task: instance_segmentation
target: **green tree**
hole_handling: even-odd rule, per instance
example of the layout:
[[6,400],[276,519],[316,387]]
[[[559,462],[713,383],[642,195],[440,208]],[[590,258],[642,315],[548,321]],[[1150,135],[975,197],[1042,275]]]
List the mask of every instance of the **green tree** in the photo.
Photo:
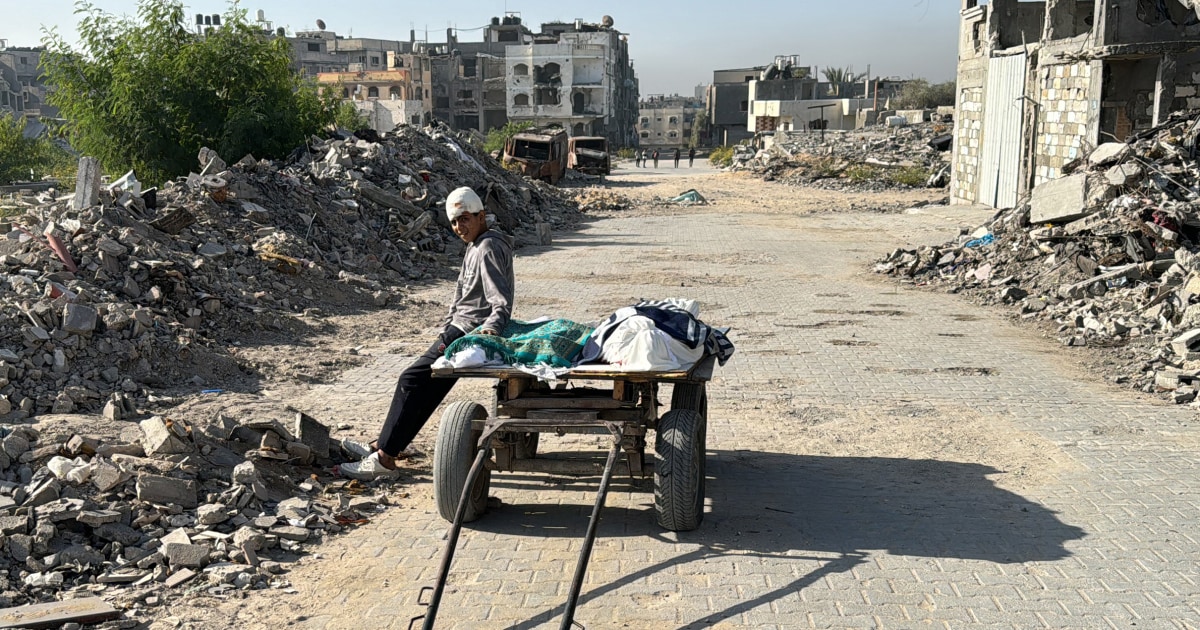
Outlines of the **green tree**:
[[492,151],[503,150],[504,146],[508,139],[517,134],[533,127],[533,123],[529,121],[519,122],[510,122],[499,128],[495,128],[488,132],[483,147],[485,152],[491,153]]
[[75,3],[81,47],[78,51],[52,29],[44,33],[43,73],[53,89],[49,98],[66,120],[65,133],[78,151],[98,158],[106,169],[115,172],[133,168],[144,181],[159,182],[195,169],[197,150],[206,145],[233,161],[248,153],[267,158],[281,158],[333,123],[339,100],[336,93],[319,91],[318,86],[290,69],[292,49],[286,38],[274,37],[249,22],[235,0],[231,2],[222,26],[195,33],[188,29],[184,6],[179,0],[139,0],[136,19],[109,15],[85,0]]
[[691,147],[700,147],[702,140],[707,138],[709,120],[707,111],[701,110],[697,112],[692,125],[691,136],[689,140]]
[[49,137],[29,138],[24,137],[25,120],[6,113],[0,113],[0,186],[14,181],[39,180],[53,173],[57,173],[71,161],[71,157]]
[[867,77],[865,73],[855,73],[852,66],[849,65],[844,67],[831,67],[825,68],[822,72],[826,79],[831,85],[834,96],[840,96],[840,92],[842,84],[849,83],[855,83],[863,80]]
[[899,93],[892,101],[892,106],[898,109],[930,109],[942,106],[954,106],[956,98],[956,82],[950,81],[931,85],[926,79],[914,79],[906,83],[901,89]]

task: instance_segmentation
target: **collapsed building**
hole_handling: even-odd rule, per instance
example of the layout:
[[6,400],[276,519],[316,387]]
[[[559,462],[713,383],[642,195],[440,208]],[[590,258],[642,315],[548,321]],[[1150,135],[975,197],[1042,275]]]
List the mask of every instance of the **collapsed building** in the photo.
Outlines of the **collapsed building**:
[[627,36],[614,29],[612,18],[605,16],[601,24],[589,24],[582,21],[545,23],[529,44],[509,46],[505,60],[508,90],[508,118],[514,121],[529,121],[540,127],[552,125],[562,127],[570,136],[602,136],[615,146],[632,146],[636,144],[635,126],[638,114],[638,85],[629,56]]
[[953,203],[979,203],[1002,208],[1011,207],[1038,185],[1061,176],[1066,166],[1106,141],[1121,141],[1163,123],[1170,111],[1200,107],[1200,22],[1193,0],[1051,0],[1041,2],[962,0],[956,111],[956,131],[951,193]]

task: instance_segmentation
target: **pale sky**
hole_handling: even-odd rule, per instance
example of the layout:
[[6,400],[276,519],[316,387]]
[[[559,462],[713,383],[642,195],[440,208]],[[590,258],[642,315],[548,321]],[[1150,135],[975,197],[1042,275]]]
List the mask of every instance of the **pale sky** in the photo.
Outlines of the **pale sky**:
[[[459,41],[479,41],[479,28],[506,11],[520,12],[525,24],[536,31],[540,22],[581,19],[597,24],[605,13],[613,17],[615,28],[629,35],[630,52],[640,83],[640,94],[691,94],[697,84],[712,82],[712,70],[765,65],[777,55],[800,55],[802,65],[822,67],[852,65],[859,73],[871,68],[872,75],[927,79],[938,82],[955,78],[960,3],[954,0],[821,0],[649,2],[643,1],[592,2],[533,0],[456,0],[424,3],[371,0],[336,2],[309,0],[244,0],[240,5],[253,15],[263,8],[267,20],[292,31],[313,29],[318,18],[339,35],[406,40],[412,27],[422,40],[427,27],[431,43],[444,41],[447,26],[460,28]],[[42,26],[55,26],[73,42],[77,20],[73,0],[0,0],[0,36],[11,46],[39,46]],[[187,15],[221,13],[228,8],[227,2],[186,0]],[[135,14],[137,0],[92,0],[95,5],[113,14]]]

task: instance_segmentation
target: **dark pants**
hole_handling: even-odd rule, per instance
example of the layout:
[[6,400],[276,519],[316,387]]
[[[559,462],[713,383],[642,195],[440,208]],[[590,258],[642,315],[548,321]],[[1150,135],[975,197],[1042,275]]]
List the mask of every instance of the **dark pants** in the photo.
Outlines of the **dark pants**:
[[426,352],[401,373],[394,395],[376,446],[388,455],[396,456],[407,447],[456,383],[457,378],[433,378],[431,366],[444,352],[446,346],[464,335],[463,331],[448,325]]

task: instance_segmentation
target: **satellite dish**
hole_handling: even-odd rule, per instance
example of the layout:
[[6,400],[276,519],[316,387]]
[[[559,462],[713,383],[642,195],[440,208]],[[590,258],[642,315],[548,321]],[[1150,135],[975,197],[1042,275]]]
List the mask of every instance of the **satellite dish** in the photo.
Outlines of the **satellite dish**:
[[316,21],[316,25],[318,29],[322,31],[326,29],[326,25],[324,21],[321,19],[317,19]]
[[612,28],[614,24],[614,19],[610,16],[606,15],[602,17],[601,23],[603,27],[608,28]]

